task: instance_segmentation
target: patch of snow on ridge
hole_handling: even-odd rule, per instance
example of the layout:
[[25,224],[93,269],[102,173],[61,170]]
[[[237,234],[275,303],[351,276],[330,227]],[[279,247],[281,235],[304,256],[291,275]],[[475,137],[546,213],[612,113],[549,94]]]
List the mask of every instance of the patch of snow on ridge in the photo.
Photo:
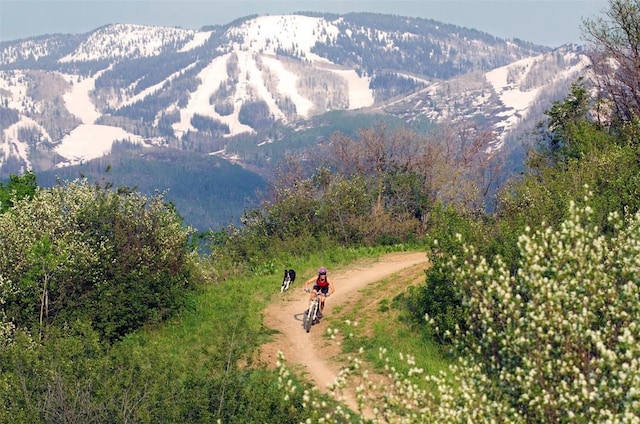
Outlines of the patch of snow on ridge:
[[37,60],[42,57],[45,57],[50,54],[47,42],[39,42],[35,40],[26,40],[16,45],[10,45],[9,43],[2,49],[0,49],[0,63],[5,64],[13,63],[20,58],[29,57]]
[[25,78],[26,73],[21,70],[17,70],[13,71],[0,71],[0,89],[5,90],[10,93],[8,96],[4,93],[3,97],[3,101],[8,100],[8,108],[14,109],[23,112],[29,107],[28,103],[30,99],[25,95],[28,91],[28,78]]
[[[525,75],[531,69],[531,65],[540,57],[531,57],[516,62],[512,64],[495,69],[486,73],[486,79],[491,83],[503,104],[507,110],[499,114],[505,118],[502,119],[498,129],[499,135],[497,140],[489,149],[490,152],[498,150],[502,147],[506,134],[524,118],[525,118],[538,95],[540,91],[540,87],[535,88],[527,91],[522,91],[520,84]],[[522,71],[518,73],[522,76],[516,80],[510,81],[510,78],[514,78],[514,74],[511,70],[519,68]]]
[[68,62],[98,60],[109,58],[128,57],[145,57],[157,55],[163,50],[165,46],[176,41],[190,40],[196,34],[196,30],[191,30],[169,27],[162,27],[127,24],[114,24],[103,28],[93,33],[72,53],[60,59],[62,63]]
[[[527,78],[534,67],[535,63],[544,59],[545,54],[520,60],[505,66],[490,71],[485,74],[487,81],[492,84],[502,103],[507,110],[500,114],[503,118],[497,128],[501,134],[493,149],[497,149],[501,147],[507,133],[529,115],[534,104],[544,86],[535,87],[525,91],[521,85]],[[569,59],[574,59],[575,64],[551,76],[554,81],[574,79],[588,67],[589,60],[585,55],[567,55]]]
[[286,50],[297,56],[302,55],[305,59],[318,62],[327,62],[329,61],[311,52],[311,48],[315,45],[321,35],[335,38],[339,32],[338,28],[324,19],[299,15],[277,15],[273,16],[262,16],[245,22],[239,27],[231,28],[227,34],[231,40],[243,36],[244,44],[234,46],[237,50],[248,49],[255,51],[261,51],[267,54],[275,54],[277,50]]
[[193,39],[185,44],[182,48],[177,51],[181,53],[188,51],[201,46],[211,37],[213,31],[208,31],[204,32],[199,32],[194,35]]
[[349,110],[358,109],[371,106],[374,102],[374,98],[372,90],[369,88],[370,78],[366,77],[366,78],[359,77],[354,70],[330,70],[339,75],[348,82],[349,90]]
[[[253,132],[252,128],[241,123],[237,119],[239,108],[241,107],[243,99],[237,97],[233,100],[235,109],[233,114],[226,116],[222,116],[215,112],[214,107],[209,100],[212,94],[217,90],[220,85],[227,77],[227,62],[231,53],[217,57],[197,75],[201,82],[202,82],[195,91],[191,93],[186,107],[180,109],[180,121],[175,123],[172,127],[178,136],[187,132],[195,130],[191,125],[190,121],[194,114],[205,116],[216,119],[228,125],[231,134],[238,134],[244,132]],[[246,85],[246,81],[238,83],[238,86]]]
[[66,75],[67,80],[73,84],[70,92],[64,93],[63,98],[66,108],[69,112],[77,117],[85,124],[92,124],[100,117],[100,113],[93,103],[90,97],[90,92],[94,90],[95,86],[95,80],[101,75],[101,71],[92,77],[88,77],[78,82],[78,76],[74,75]]
[[278,84],[277,88],[279,92],[287,95],[296,106],[296,113],[301,116],[307,118],[314,105],[310,100],[302,96],[297,90],[296,85],[299,78],[295,73],[287,71],[282,62],[271,57],[263,57],[262,60],[269,69],[278,75]]
[[529,69],[538,57],[533,57],[521,60],[509,65],[495,69],[486,73],[487,80],[491,83],[498,94],[505,107],[515,110],[517,112],[524,112],[529,109],[538,94],[539,88],[527,91],[522,91],[520,85],[520,81],[508,81],[509,73],[513,68],[517,68]]
[[[257,95],[258,99],[264,100],[267,104],[271,113],[276,120],[280,120],[287,121],[284,115],[277,105],[275,100],[267,88],[264,80],[262,76],[262,72],[256,63],[254,53],[244,52],[237,52],[240,71],[240,76],[247,76],[248,80],[240,80],[239,86],[240,90],[239,97],[244,101],[249,101],[254,100]],[[252,95],[252,92],[257,93]]]
[[[28,144],[19,140],[19,130],[22,128],[37,128],[41,133],[46,135],[42,141],[50,141],[44,128],[32,119],[24,116],[21,116],[19,121],[11,125],[2,132],[2,138],[0,141],[0,159],[12,156],[22,158],[25,162],[26,169],[32,169],[31,163],[29,159],[29,154],[30,148]],[[2,164],[2,160],[0,160],[0,167]]]

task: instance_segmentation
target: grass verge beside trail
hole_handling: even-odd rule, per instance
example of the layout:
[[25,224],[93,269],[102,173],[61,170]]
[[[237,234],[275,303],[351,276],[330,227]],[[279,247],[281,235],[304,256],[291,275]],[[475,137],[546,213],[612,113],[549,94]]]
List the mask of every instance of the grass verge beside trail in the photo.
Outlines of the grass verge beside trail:
[[[263,311],[272,296],[279,294],[284,268],[294,268],[297,273],[297,282],[314,275],[318,266],[322,265],[332,269],[366,257],[375,257],[388,252],[405,250],[404,246],[394,247],[350,249],[331,249],[330,251],[313,253],[304,258],[293,258],[284,263],[269,262],[256,268],[253,275],[244,275],[231,278],[224,282],[204,285],[198,293],[193,295],[190,308],[184,310],[179,317],[154,329],[147,329],[128,337],[127,344],[139,345],[139,349],[152,349],[155,355],[162,352],[164,357],[177,362],[176,366],[190,368],[205,365],[225,370],[230,361],[246,363],[250,362],[255,349],[268,339],[272,333],[262,323]],[[218,372],[215,368],[206,372]]]
[[[439,345],[429,340],[402,317],[405,313],[398,305],[397,298],[411,285],[424,283],[424,273],[421,267],[411,267],[367,287],[367,293],[354,303],[335,308],[328,321],[330,328],[326,337],[336,339],[342,347],[342,353],[338,359],[346,362],[348,357],[358,352],[359,356],[369,363],[376,372],[387,375],[389,368],[406,375],[412,367],[424,370],[424,375],[437,375],[443,372],[447,373],[451,360]],[[429,385],[423,380],[421,389],[429,390]]]
[[[154,380],[158,374],[162,379],[140,383],[155,386],[157,390],[149,395],[161,399],[162,387],[170,383],[171,391],[181,399],[180,411],[197,410],[201,423],[213,419],[231,423],[267,422],[272,418],[282,422],[304,422],[309,412],[303,406],[302,391],[285,401],[278,387],[278,374],[255,363],[255,351],[273,335],[263,324],[264,310],[271,298],[279,294],[283,269],[294,268],[300,281],[314,275],[318,266],[323,265],[331,269],[342,268],[359,259],[377,257],[383,254],[407,249],[399,248],[333,249],[328,253],[317,253],[279,263],[272,261],[255,269],[253,274],[231,278],[224,282],[205,285],[192,297],[191,306],[170,322],[140,331],[126,338],[121,345],[126,355],[149,359],[147,364],[141,360],[141,366],[163,369],[145,374]],[[408,284],[408,280],[393,276],[370,286],[380,295],[371,305],[358,304],[356,309],[362,312],[360,326],[350,330],[354,335],[344,342],[344,347],[355,350],[364,345],[368,359],[375,360],[379,346],[395,355],[399,352],[415,356],[417,364],[430,372],[446,368],[446,361],[437,350],[398,319],[399,311],[392,307],[394,296]],[[344,334],[349,330],[345,320],[354,320],[354,309],[343,310],[331,315],[329,323]],[[412,275],[412,284],[424,281],[424,274]],[[182,417],[191,412],[181,412],[174,415]],[[160,404],[149,399],[150,404]]]

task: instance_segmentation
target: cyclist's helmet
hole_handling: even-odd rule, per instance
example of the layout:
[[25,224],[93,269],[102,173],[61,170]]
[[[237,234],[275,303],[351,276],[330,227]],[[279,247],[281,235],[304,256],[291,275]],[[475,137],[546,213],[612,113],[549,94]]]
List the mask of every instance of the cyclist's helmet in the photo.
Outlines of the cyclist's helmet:
[[320,267],[318,271],[318,274],[321,275],[326,275],[327,273],[327,269],[324,267]]

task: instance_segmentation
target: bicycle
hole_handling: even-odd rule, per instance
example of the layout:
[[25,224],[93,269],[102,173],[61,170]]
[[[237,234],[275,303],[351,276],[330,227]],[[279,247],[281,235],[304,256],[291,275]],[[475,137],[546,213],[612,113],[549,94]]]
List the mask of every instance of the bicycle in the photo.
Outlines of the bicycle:
[[[310,332],[312,325],[319,323],[320,305],[320,297],[323,296],[327,297],[330,295],[325,294],[318,290],[315,290],[316,295],[312,301],[308,309],[303,316],[303,326],[306,332]],[[307,289],[303,290],[308,293],[311,293],[311,291]]]

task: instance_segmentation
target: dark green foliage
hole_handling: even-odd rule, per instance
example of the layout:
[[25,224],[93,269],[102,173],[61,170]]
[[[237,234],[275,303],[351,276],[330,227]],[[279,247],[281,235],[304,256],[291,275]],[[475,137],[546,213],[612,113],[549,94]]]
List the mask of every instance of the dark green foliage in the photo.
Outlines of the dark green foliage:
[[[15,123],[19,121],[19,114],[17,110],[9,108],[6,106],[0,104],[0,130],[4,130]],[[7,100],[5,98],[5,103]]]
[[302,403],[302,392],[295,395],[288,400],[284,399],[284,394],[278,384],[273,372],[259,371],[236,371],[228,378],[213,387],[217,391],[210,393],[211,407],[217,407],[214,417],[225,423],[235,423],[239,424],[250,423],[256,424],[269,422],[288,423],[294,423],[303,422],[308,411],[303,410]]
[[302,407],[302,393],[291,395],[289,401],[285,401],[274,372],[263,370],[241,370],[233,366],[225,370],[221,365],[210,360],[203,361],[191,368],[182,367],[180,362],[147,349],[143,351],[126,342],[110,348],[100,343],[97,334],[85,323],[76,322],[72,328],[61,328],[51,332],[46,340],[35,343],[19,331],[13,344],[0,351],[0,423],[27,424],[62,422],[100,423],[113,422],[163,423],[176,422],[209,424],[218,420],[225,423],[296,423],[305,421],[305,412]]
[[227,116],[232,114],[234,110],[234,104],[229,101],[225,101],[227,102],[216,103],[214,107],[214,109],[219,115],[223,116]]
[[[293,188],[283,184],[275,187],[268,201],[264,203],[262,209],[247,210],[242,219],[242,227],[231,227],[222,232],[225,236],[218,236],[212,250],[220,252],[220,256],[229,256],[239,263],[253,263],[256,258],[272,258],[280,252],[306,252],[308,242],[326,249],[333,245],[350,246],[366,245],[372,246],[378,243],[391,244],[414,241],[419,238],[420,219],[411,212],[401,210],[398,205],[388,209],[378,209],[376,205],[377,193],[373,188],[377,186],[377,179],[357,174],[348,177],[320,166],[312,177],[301,179],[294,177]],[[383,204],[391,204],[397,192],[390,190],[383,193]]]
[[432,250],[433,267],[428,271],[426,285],[413,291],[407,302],[416,319],[420,320],[426,313],[432,321],[431,331],[440,342],[450,342],[456,326],[464,329],[467,313],[464,309],[463,293],[454,286],[443,265],[450,261],[461,266],[466,257],[461,243],[451,238],[454,233],[461,233],[461,242],[474,246],[476,254],[491,260],[500,255],[512,273],[516,273],[519,256],[517,248],[517,235],[523,233],[526,228],[539,228],[544,225],[554,228],[566,218],[569,202],[578,202],[589,190],[596,223],[606,233],[611,231],[607,217],[610,212],[634,213],[640,209],[640,165],[635,123],[628,124],[622,134],[611,134],[590,119],[591,101],[585,88],[578,82],[573,87],[564,102],[555,102],[546,115],[550,118],[539,126],[539,143],[529,154],[526,171],[520,179],[510,181],[500,193],[494,219],[464,217],[449,211],[441,215],[442,219],[432,216],[431,221],[435,226],[430,229],[430,237],[438,240],[437,249]]
[[261,101],[244,102],[238,114],[238,119],[241,123],[257,129],[263,129],[268,127],[272,124],[274,120],[269,107],[265,101],[259,100]]
[[161,135],[169,137],[173,136],[173,130],[172,125],[175,123],[180,121],[180,112],[176,109],[175,111],[162,113],[158,119],[158,130]]
[[375,93],[376,99],[388,99],[394,96],[411,92],[424,85],[415,81],[415,79],[409,78],[399,75],[396,73],[382,73],[380,74],[375,74],[371,80],[369,86]]
[[[403,299],[419,329],[424,328],[429,335],[442,343],[450,343],[455,335],[456,328],[466,329],[467,310],[463,302],[463,296],[449,272],[449,262],[461,264],[465,257],[460,239],[481,246],[489,255],[500,254],[510,255],[507,251],[510,245],[502,240],[492,223],[463,215],[449,207],[438,206],[432,212],[430,218],[431,227],[428,235],[430,247],[429,257],[433,265],[426,271],[426,285],[411,288]],[[429,324],[424,327],[424,316],[428,316]]]
[[98,399],[104,379],[107,374],[101,363],[101,359],[104,354],[104,347],[99,341],[97,336],[86,323],[74,323],[74,329],[64,328],[52,329],[48,338],[40,343],[34,343],[23,331],[18,331],[13,343],[0,350],[0,402],[3,406],[0,410],[0,422],[7,423],[82,422],[87,423],[101,423],[107,419],[104,399]]
[[185,289],[189,287],[189,270],[187,263],[186,237],[181,240],[165,240],[161,233],[169,229],[176,217],[146,209],[145,200],[125,197],[122,201],[112,196],[99,196],[80,218],[85,234],[95,232],[92,236],[103,243],[108,243],[109,249],[103,253],[99,265],[92,271],[109,284],[99,284],[88,293],[82,293],[87,299],[81,310],[87,311],[98,332],[109,339],[116,339],[138,327],[143,323],[160,321],[181,306]]
[[12,206],[15,200],[19,200],[27,197],[32,197],[35,193],[37,186],[36,175],[30,171],[22,175],[10,175],[9,180],[7,183],[0,182],[0,213],[4,212]]
[[191,119],[191,125],[198,130],[204,132],[217,136],[223,135],[229,133],[229,126],[216,119],[201,115],[196,113]]
[[106,188],[81,182],[38,191],[33,199],[21,201],[0,217],[0,227],[4,233],[0,258],[0,275],[16,284],[18,290],[7,295],[5,307],[7,316],[19,327],[45,337],[50,328],[81,319],[90,322],[104,340],[113,341],[146,324],[163,320],[178,310],[191,286],[191,266],[188,247],[188,231],[182,227],[182,221],[173,208],[166,205],[160,195],[148,198],[126,188],[113,192]]
[[598,124],[589,119],[589,111],[593,109],[593,104],[583,80],[580,79],[571,86],[570,91],[565,99],[553,102],[552,106],[546,113],[548,119],[538,125],[538,135],[539,143],[537,147],[538,151],[532,154],[528,165],[534,168],[542,165],[537,162],[545,159],[555,165],[565,164],[572,159],[579,159],[594,151],[614,143],[614,139],[603,132]]

